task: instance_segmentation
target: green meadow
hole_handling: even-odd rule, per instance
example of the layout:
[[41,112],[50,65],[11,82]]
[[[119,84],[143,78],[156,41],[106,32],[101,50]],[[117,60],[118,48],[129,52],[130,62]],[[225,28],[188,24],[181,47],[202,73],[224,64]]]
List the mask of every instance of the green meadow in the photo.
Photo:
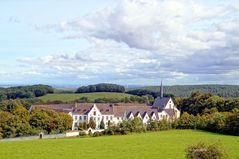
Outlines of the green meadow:
[[225,148],[230,159],[239,159],[239,137],[222,135],[200,131],[188,130],[169,130],[171,131],[166,131],[119,136],[112,136],[79,138],[49,139],[25,141],[20,141],[0,142],[0,158],[3,159],[71,159],[76,158],[99,159],[185,159],[185,150],[188,145],[196,143],[200,141],[208,143],[220,143]]
[[49,101],[57,101],[55,100],[66,102],[71,102],[81,98],[82,97],[86,97],[93,101],[98,98],[112,98],[121,99],[125,97],[129,97],[133,95],[121,93],[109,92],[97,92],[93,93],[89,93],[71,94],[48,94],[44,96],[38,98],[46,102]]

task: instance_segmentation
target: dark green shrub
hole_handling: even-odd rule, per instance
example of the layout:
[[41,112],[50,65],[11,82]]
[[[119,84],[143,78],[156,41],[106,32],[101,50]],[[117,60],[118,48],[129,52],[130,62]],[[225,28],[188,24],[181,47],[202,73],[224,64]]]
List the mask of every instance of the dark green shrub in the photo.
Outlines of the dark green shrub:
[[111,129],[106,129],[103,133],[106,135],[114,135],[114,131]]
[[105,124],[103,119],[102,118],[100,125],[100,129],[105,129]]
[[147,127],[146,127],[148,131],[158,131],[159,130],[158,123],[158,122],[153,120],[149,120],[147,124]]
[[79,136],[83,137],[88,135],[84,132],[79,132]]
[[226,154],[222,147],[218,144],[206,145],[205,143],[201,143],[201,142],[194,145],[189,146],[186,150],[186,158],[189,159],[224,159],[226,158]]
[[94,132],[92,136],[95,137],[102,136],[104,134],[102,133],[97,131],[95,132]]
[[172,129],[171,123],[169,121],[165,120],[161,120],[159,121],[158,122],[158,129],[161,130],[167,130]]

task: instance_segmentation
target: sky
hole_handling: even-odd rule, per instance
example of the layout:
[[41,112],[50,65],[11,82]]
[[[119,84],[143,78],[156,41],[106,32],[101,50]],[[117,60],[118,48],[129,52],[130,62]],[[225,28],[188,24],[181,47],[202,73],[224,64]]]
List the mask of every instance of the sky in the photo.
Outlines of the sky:
[[233,0],[116,0],[43,0],[39,1],[21,0],[1,0],[0,5],[0,84],[21,84],[28,85],[32,84],[67,85],[82,85],[100,83],[114,83],[128,85],[159,85],[162,79],[166,85],[197,84],[239,84],[239,0]]

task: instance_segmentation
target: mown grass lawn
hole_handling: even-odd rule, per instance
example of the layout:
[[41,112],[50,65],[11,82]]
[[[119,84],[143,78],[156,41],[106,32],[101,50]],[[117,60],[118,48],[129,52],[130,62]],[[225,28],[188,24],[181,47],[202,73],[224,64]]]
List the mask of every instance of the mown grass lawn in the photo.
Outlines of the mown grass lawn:
[[97,92],[93,93],[88,93],[72,94],[48,94],[44,96],[38,98],[46,102],[49,101],[57,101],[55,100],[66,102],[71,102],[81,98],[82,97],[86,97],[93,101],[98,98],[114,98],[121,99],[125,97],[129,97],[132,95],[128,94],[121,93],[109,92]]
[[3,159],[71,159],[75,158],[96,159],[185,159],[185,150],[188,145],[202,141],[208,143],[221,143],[226,150],[230,159],[239,159],[239,137],[233,136],[228,136],[199,131],[187,130],[173,130],[171,131],[164,131],[152,133],[146,133],[122,136],[110,136],[91,138],[81,138],[59,139],[34,140],[30,141],[1,142],[0,143],[0,158]]

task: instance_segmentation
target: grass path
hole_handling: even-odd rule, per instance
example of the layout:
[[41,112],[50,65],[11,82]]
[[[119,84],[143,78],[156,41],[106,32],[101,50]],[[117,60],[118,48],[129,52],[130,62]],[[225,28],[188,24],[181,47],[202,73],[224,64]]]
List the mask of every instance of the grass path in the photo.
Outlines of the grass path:
[[1,142],[0,143],[0,158],[3,159],[69,159],[75,158],[100,159],[184,159],[186,147],[190,144],[201,141],[211,143],[220,142],[224,147],[228,153],[231,159],[239,159],[239,137],[222,135],[199,131],[187,130],[174,130],[170,131],[164,131],[152,133],[148,133],[120,136],[111,136],[92,138],[82,138],[60,139],[35,140],[31,141]]

